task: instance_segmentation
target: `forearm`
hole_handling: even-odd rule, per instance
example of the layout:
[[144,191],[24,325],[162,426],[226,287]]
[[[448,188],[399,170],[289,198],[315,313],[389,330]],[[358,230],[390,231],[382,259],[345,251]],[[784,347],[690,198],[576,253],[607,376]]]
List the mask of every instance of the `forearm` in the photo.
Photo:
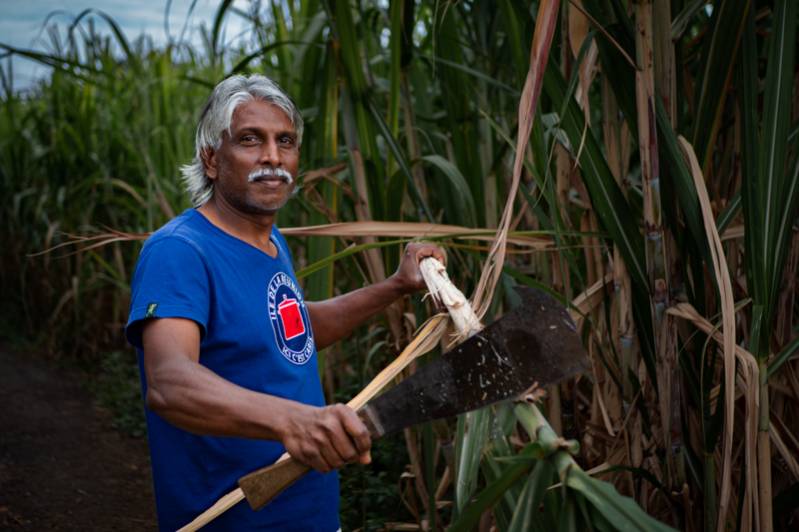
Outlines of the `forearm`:
[[203,366],[188,359],[176,357],[159,364],[148,373],[148,390],[146,400],[147,406],[171,423],[185,430],[199,434],[281,440],[281,429],[293,410],[305,406],[291,401],[246,389],[224,379]]
[[160,319],[150,321],[143,328],[144,368],[148,387],[146,405],[169,422],[187,431],[206,435],[229,436],[280,441],[292,456],[320,471],[327,471],[356,460],[366,464],[369,460],[370,437],[369,432],[352,409],[344,405],[316,407],[247,389],[225,379],[199,363],[200,330],[195,322],[183,319]]
[[404,295],[408,293],[407,288],[393,276],[381,282],[320,302],[311,302],[307,303],[310,318],[317,348],[322,349],[348,336],[354,329]]

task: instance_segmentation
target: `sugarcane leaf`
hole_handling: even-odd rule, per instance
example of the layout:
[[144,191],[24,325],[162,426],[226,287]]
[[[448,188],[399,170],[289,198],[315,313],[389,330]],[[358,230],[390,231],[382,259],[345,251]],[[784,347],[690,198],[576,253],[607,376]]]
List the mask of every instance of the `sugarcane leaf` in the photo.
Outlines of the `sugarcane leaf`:
[[488,440],[490,421],[490,410],[486,408],[468,413],[459,417],[458,422],[458,438],[456,448],[456,459],[457,463],[456,472],[455,495],[456,505],[460,514],[459,519],[467,514],[472,507],[470,500],[477,486],[479,475],[479,465],[482,458],[483,448]]
[[273,50],[281,49],[287,46],[294,45],[315,45],[312,41],[292,40],[286,40],[284,41],[273,42],[262,47],[240,59],[224,76],[227,77],[234,74],[243,72],[253,60],[260,59],[266,54]]
[[708,0],[691,0],[685,4],[684,3],[683,9],[673,18],[672,23],[671,36],[674,41],[680,38],[686,30],[694,17],[702,10],[708,2]]
[[703,171],[707,172],[711,154],[715,147],[715,140],[725,108],[726,98],[736,63],[736,58],[740,44],[748,11],[750,6],[750,0],[724,0],[714,5],[709,34],[706,38],[703,53],[702,70],[697,87],[695,119],[691,144],[694,148]]
[[[775,3],[774,27],[769,44],[768,62],[764,90],[762,123],[759,127],[754,109],[746,109],[747,104],[753,106],[757,100],[758,72],[756,51],[751,49],[756,41],[753,15],[749,14],[744,35],[745,50],[740,73],[742,92],[742,115],[744,127],[743,174],[743,195],[748,286],[755,305],[753,310],[759,310],[758,316],[753,316],[750,352],[761,358],[768,355],[770,334],[776,299],[780,286],[788,245],[788,237],[799,194],[799,167],[793,172],[786,171],[790,117],[785,111],[791,104],[793,81],[797,7],[795,2],[781,0]],[[756,133],[760,128],[762,134],[758,138]],[[756,152],[746,152],[756,146]]]
[[135,66],[139,64],[138,56],[132,52],[130,45],[128,40],[115,20],[102,10],[91,8],[87,8],[75,17],[69,28],[68,33],[72,33],[82,19],[86,16],[93,13],[101,17],[109,25],[117,40],[117,42],[125,54],[126,59],[129,65]]
[[[112,76],[109,72],[97,69],[91,65],[83,63],[73,59],[59,57],[55,55],[38,52],[33,50],[23,49],[0,43],[0,48],[5,49],[8,53],[18,55],[33,60],[91,84],[96,84],[100,80],[88,76],[74,70],[75,68],[87,71],[87,73],[102,78],[106,78],[110,79]],[[70,66],[74,68],[66,68]]]
[[300,279],[312,274],[334,264],[337,261],[363,251],[401,244],[408,242],[408,239],[395,240],[376,242],[366,244],[354,245],[320,260],[301,269],[296,271],[296,277]]
[[[490,483],[474,498],[469,500],[469,504],[464,507],[457,519],[453,522],[448,531],[453,532],[470,531],[477,525],[483,513],[497,502],[509,488],[521,479],[532,467],[534,460],[512,465],[504,469],[497,479]],[[474,413],[482,413],[488,411],[484,409]],[[522,450],[520,454],[526,454],[528,450]]]
[[[506,464],[502,458],[513,454],[505,438],[498,438],[494,437],[486,448],[486,452],[481,464],[481,470],[484,484],[489,484],[500,477]],[[493,506],[491,511],[498,528],[504,531],[508,528],[516,502],[523,488],[520,481],[508,488],[501,497]]]
[[436,167],[449,181],[451,186],[450,189],[454,195],[458,212],[454,214],[458,223],[467,226],[474,226],[476,222],[476,213],[475,202],[468,184],[465,178],[456,166],[446,159],[438,155],[429,155],[423,156],[422,160]]
[[[399,165],[401,170],[407,181],[408,188],[412,192],[414,200],[419,210],[428,221],[432,221],[433,219],[431,212],[414,179],[409,165],[402,149],[397,142],[388,125],[383,119],[377,108],[370,102],[368,106],[374,121],[382,135],[394,158]],[[447,161],[447,163],[456,173],[460,174],[454,166]]]
[[341,55],[347,76],[347,82],[356,99],[362,97],[366,88],[366,81],[362,67],[361,54],[362,49],[357,34],[352,15],[352,7],[350,2],[327,2],[331,7],[330,11],[334,14],[334,18],[336,34],[341,43]]
[[723,235],[725,230],[729,227],[730,224],[741,210],[742,206],[742,198],[739,190],[733,197],[722,212],[717,216],[716,223],[719,233]]
[[628,57],[635,57],[635,51],[632,24],[630,17],[620,8],[613,6],[609,9],[606,3],[600,2],[584,2],[583,6],[597,21],[606,30],[597,34],[596,41],[603,72],[607,78],[614,93],[619,107],[627,118],[626,123],[630,130],[632,139],[638,139],[636,114],[635,77],[634,67],[627,60],[620,50],[624,50]]
[[594,507],[590,507],[590,524],[598,530],[602,532],[616,532],[616,527],[607,520],[602,513],[598,511]]
[[218,57],[221,52],[219,44],[220,35],[224,19],[227,12],[232,6],[233,0],[223,0],[219,5],[214,17],[214,21],[212,26],[211,41],[212,61],[217,61]]
[[565,500],[563,508],[559,515],[558,526],[558,532],[578,532],[579,530],[577,523],[577,512],[575,506],[575,495],[567,492],[564,497]]
[[390,39],[389,43],[390,49],[389,90],[387,121],[392,137],[396,136],[399,131],[400,99],[401,95],[400,86],[403,73],[401,61],[403,54],[403,25],[405,21],[405,0],[393,0],[389,5]]
[[425,55],[420,54],[419,58],[432,64],[439,64],[468,75],[482,82],[500,89],[512,96],[516,97],[520,94],[518,90],[481,71],[464,64],[451,60],[446,59],[439,56]]
[[540,529],[538,516],[539,512],[539,507],[548,487],[552,481],[554,470],[550,463],[545,460],[541,460],[536,463],[525,484],[521,494],[518,499],[510,524],[507,530],[509,532],[524,532]]
[[766,237],[761,252],[772,259],[770,267],[765,273],[772,289],[765,303],[773,303],[776,290],[780,283],[782,260],[786,251],[784,242],[792,221],[782,217],[789,214],[792,195],[796,193],[796,177],[787,180],[786,165],[787,143],[790,124],[790,114],[784,111],[791,107],[793,89],[797,2],[782,0],[776,3],[774,34],[770,50],[765,89],[763,128],[759,158],[758,176],[765,188],[763,220]]
[[799,336],[789,343],[788,343],[769,365],[767,374],[767,378],[769,378],[775,373],[787,362],[798,357],[799,355]]
[[511,0],[500,0],[499,5],[499,9],[502,15],[506,30],[508,33],[508,42],[516,68],[515,71],[519,73],[517,81],[520,87],[524,83],[523,74],[528,67],[526,50],[524,50],[523,43],[527,41],[522,35],[522,29],[519,24],[520,20],[519,14]]
[[583,495],[596,510],[619,531],[639,531],[643,530],[657,532],[665,532],[675,530],[670,527],[658,521],[644,512],[631,498],[619,494],[611,484],[591,477],[583,471],[577,468],[571,468],[568,473],[566,481],[567,486]]

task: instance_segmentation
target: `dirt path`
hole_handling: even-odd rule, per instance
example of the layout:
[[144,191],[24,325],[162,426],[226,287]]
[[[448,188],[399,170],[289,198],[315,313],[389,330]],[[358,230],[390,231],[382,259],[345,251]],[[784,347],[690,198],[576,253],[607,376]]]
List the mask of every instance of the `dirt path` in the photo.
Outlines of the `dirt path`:
[[156,529],[147,447],[145,439],[137,440],[121,435],[112,428],[108,414],[94,406],[89,395],[79,387],[74,374],[56,370],[38,360],[11,353],[0,346],[0,530],[64,530],[87,531],[97,530],[144,531]]

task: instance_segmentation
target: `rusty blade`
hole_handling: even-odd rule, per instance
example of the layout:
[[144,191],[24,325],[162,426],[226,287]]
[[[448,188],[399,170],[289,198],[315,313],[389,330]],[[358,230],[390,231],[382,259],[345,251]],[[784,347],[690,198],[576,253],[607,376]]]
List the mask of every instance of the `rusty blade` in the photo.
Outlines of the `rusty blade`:
[[522,302],[515,309],[439,358],[428,364],[387,392],[369,402],[359,413],[376,437],[395,432],[409,426],[436,419],[453,416],[508,399],[516,398],[535,385],[545,387],[587,370],[589,364],[574,324],[565,308],[553,298],[542,291],[521,286],[517,290]]

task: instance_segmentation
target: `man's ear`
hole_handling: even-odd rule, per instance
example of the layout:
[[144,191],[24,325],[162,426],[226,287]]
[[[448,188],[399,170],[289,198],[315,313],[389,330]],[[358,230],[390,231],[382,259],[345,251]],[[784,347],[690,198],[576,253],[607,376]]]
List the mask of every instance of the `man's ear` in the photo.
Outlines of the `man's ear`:
[[217,167],[216,151],[212,148],[206,148],[201,151],[200,156],[203,164],[206,176],[211,179],[216,179],[218,174]]

